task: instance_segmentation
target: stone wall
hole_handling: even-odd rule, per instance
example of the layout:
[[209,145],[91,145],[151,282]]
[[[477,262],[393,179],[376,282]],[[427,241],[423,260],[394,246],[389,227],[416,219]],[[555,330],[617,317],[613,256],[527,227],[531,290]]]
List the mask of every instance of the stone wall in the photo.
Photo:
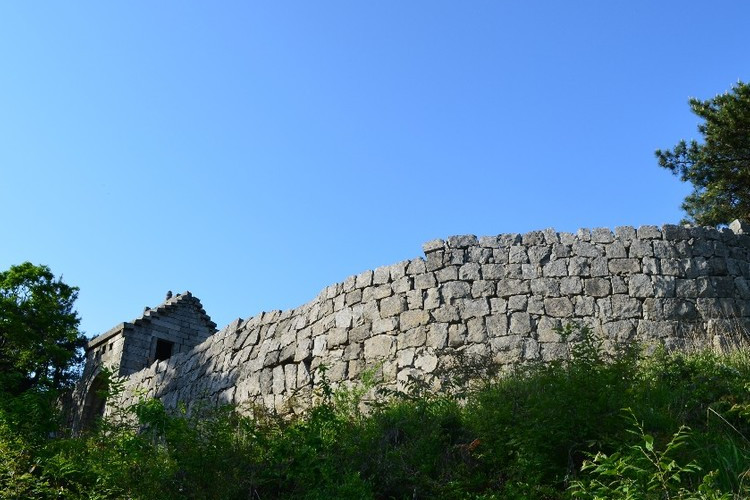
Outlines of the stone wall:
[[729,230],[675,226],[581,230],[574,234],[548,230],[488,237],[458,236],[424,244],[425,257],[367,271],[324,289],[314,300],[293,310],[266,312],[245,320],[236,320],[191,350],[129,375],[128,387],[145,389],[147,395],[161,398],[169,408],[178,403],[257,403],[286,412],[291,401],[307,405],[323,363],[328,367],[327,376],[334,385],[356,379],[366,368],[377,367],[385,384],[396,388],[410,376],[424,374],[451,362],[451,354],[459,350],[490,356],[505,366],[524,361],[556,359],[568,352],[554,327],[570,322],[585,323],[610,342],[657,341],[677,348],[688,339],[709,343],[750,324],[750,238],[737,223]]

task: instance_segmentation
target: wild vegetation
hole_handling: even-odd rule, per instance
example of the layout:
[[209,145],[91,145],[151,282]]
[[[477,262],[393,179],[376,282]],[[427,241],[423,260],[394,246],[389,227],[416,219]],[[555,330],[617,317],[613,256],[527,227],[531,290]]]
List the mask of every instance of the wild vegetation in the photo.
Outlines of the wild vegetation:
[[[461,359],[457,370],[442,374],[442,391],[427,390],[433,381],[414,380],[404,392],[379,396],[363,414],[363,398],[374,381],[367,377],[360,386],[334,391],[323,381],[319,402],[304,416],[288,420],[263,411],[229,407],[169,415],[158,400],[146,400],[116,411],[84,436],[66,437],[45,392],[33,391],[0,400],[0,498],[359,498],[564,499],[726,499],[750,497],[750,356],[739,348],[723,354],[708,350],[671,354],[660,348],[646,357],[643,346],[635,346],[607,355],[589,330],[569,327],[563,333],[571,339],[570,359],[554,363],[519,366],[514,372],[494,378],[489,360]],[[119,390],[114,380],[109,391]]]

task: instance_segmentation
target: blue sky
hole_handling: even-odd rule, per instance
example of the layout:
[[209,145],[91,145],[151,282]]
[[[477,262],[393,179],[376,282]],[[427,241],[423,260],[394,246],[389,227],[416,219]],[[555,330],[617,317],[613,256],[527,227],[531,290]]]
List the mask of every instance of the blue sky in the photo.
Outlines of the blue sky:
[[0,269],[28,260],[47,265],[68,283],[80,287],[78,308],[86,334],[94,336],[160,302],[167,290],[194,292],[219,325],[266,310],[293,308],[314,298],[322,288],[359,272],[421,255],[422,242],[457,234],[486,235],[554,227],[563,232],[585,227],[674,223],[683,217],[678,205],[690,189],[657,165],[652,151],[697,136],[697,121],[687,107],[688,96],[709,98],[750,77],[747,25],[750,3],[744,1],[404,2],[319,1],[273,2],[3,2],[0,9]]

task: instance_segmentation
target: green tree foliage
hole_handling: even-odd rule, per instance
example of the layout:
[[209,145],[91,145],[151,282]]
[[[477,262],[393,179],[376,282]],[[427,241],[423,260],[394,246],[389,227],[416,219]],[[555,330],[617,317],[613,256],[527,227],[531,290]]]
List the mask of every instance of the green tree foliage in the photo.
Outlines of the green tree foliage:
[[666,168],[686,182],[690,182],[694,189],[686,198],[682,205],[690,220],[700,225],[714,226],[728,223],[735,219],[750,221],[750,85],[740,81],[728,92],[707,100],[691,98],[689,104],[693,112],[705,121],[697,127],[705,142],[699,144],[695,139],[688,142],[681,140],[672,150],[656,150],[659,166]]
[[48,267],[27,262],[0,273],[0,392],[19,394],[30,389],[46,390],[63,388],[71,382],[76,366],[82,359],[81,349],[85,343],[85,338],[78,329],[80,319],[72,307],[77,297],[78,288],[70,286],[55,278]]

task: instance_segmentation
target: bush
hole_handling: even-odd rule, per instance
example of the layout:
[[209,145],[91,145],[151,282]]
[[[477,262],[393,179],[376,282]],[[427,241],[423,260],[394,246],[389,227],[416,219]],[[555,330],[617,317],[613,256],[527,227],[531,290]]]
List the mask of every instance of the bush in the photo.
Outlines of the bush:
[[[750,494],[744,479],[750,469],[750,391],[750,364],[741,352],[726,354],[706,352],[679,354],[659,350],[651,357],[643,357],[637,346],[607,355],[589,329],[569,328],[560,332],[571,340],[570,359],[554,363],[519,366],[511,375],[488,379],[495,369],[486,359],[461,362],[467,373],[444,374],[452,390],[435,393],[428,390],[432,381],[414,380],[405,391],[383,396],[368,415],[361,412],[362,397],[374,383],[370,373],[364,385],[333,391],[323,375],[319,402],[303,417],[287,419],[255,408],[250,416],[233,407],[168,413],[158,400],[144,400],[131,407],[115,409],[119,419],[106,418],[87,435],[71,439],[60,432],[50,434],[57,424],[51,403],[42,397],[5,398],[0,406],[0,497],[7,498],[433,498],[480,499],[503,498],[553,499],[574,498],[747,498]],[[468,371],[482,375],[481,383],[471,383]]]

